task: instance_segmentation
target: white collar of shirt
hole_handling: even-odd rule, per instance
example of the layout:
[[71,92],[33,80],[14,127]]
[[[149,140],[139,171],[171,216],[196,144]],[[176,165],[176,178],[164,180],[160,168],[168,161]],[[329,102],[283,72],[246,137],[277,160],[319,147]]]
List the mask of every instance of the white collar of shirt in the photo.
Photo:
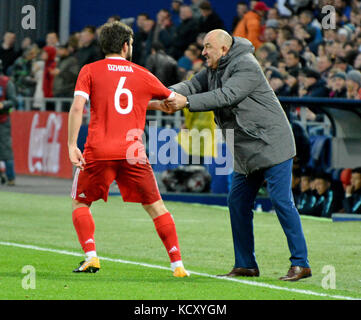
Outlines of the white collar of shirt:
[[127,60],[125,58],[121,57],[108,57],[105,59],[112,59],[123,60]]

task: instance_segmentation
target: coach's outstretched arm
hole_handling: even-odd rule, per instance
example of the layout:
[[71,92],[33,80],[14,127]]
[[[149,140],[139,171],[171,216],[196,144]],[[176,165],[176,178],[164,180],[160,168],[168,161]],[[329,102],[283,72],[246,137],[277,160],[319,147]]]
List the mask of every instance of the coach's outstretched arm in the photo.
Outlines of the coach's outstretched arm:
[[225,81],[221,88],[207,91],[208,87],[207,83],[208,79],[206,69],[192,79],[175,85],[171,87],[174,91],[188,97],[189,104],[189,110],[193,112],[211,111],[220,108],[235,106],[251,94],[255,90],[262,80],[262,73],[258,64],[252,59],[255,59],[251,53],[244,56],[244,61],[240,64],[234,66],[233,71],[229,78]]
[[81,152],[77,145],[77,141],[79,132],[82,122],[83,112],[86,101],[87,101],[85,97],[79,95],[75,95],[73,103],[69,112],[68,125],[68,140],[69,158],[73,165],[83,170],[84,169],[85,161]]

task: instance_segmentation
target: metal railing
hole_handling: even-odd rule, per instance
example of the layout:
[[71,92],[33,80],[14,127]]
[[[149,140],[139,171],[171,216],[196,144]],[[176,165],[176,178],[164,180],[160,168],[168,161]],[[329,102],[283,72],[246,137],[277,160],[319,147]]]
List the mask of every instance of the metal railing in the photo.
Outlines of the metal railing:
[[[22,97],[21,99],[23,102],[24,107],[23,111],[30,111],[34,110],[43,111],[47,111],[47,105],[52,104],[52,111],[59,112],[63,112],[67,110],[73,101],[73,98],[45,98],[40,100],[29,97]],[[147,115],[147,121],[156,121],[160,125],[167,127],[180,128],[184,122],[184,118],[181,112],[177,112],[172,115],[165,114],[160,111],[150,111]],[[89,124],[90,116],[90,112],[87,112],[84,116],[84,120]],[[34,108],[34,102],[35,102],[38,107]],[[89,110],[89,106],[85,107],[90,111]]]
[[[278,97],[285,110],[289,110],[295,107],[301,107],[300,118],[301,123],[306,127],[315,126],[322,126],[326,133],[335,136],[339,134],[338,130],[342,129],[344,131],[350,132],[350,127],[353,130],[361,129],[356,124],[361,123],[361,100],[352,100],[337,98],[305,98],[283,97]],[[61,112],[68,109],[74,98],[45,98],[41,100],[30,97],[22,97],[24,111],[36,110],[43,111],[47,111],[47,105],[52,104],[52,111]],[[158,125],[167,127],[180,128],[185,120],[180,111],[172,115],[165,114],[160,111],[150,111],[147,115],[147,121],[157,121]],[[328,117],[322,122],[308,121],[306,115],[306,108],[319,111],[325,114]],[[87,112],[84,117],[85,121],[89,122],[91,112]],[[34,108],[34,101],[40,107]],[[86,107],[89,111],[89,106]]]
[[288,111],[296,107],[301,107],[301,122],[305,127],[314,123],[306,119],[306,108],[310,108],[312,110],[326,115],[327,117],[323,124],[330,127],[330,135],[345,138],[345,137],[350,138],[352,137],[357,139],[361,137],[361,100],[354,100],[339,98],[322,98],[308,97],[304,98],[284,97],[278,97],[284,109]]

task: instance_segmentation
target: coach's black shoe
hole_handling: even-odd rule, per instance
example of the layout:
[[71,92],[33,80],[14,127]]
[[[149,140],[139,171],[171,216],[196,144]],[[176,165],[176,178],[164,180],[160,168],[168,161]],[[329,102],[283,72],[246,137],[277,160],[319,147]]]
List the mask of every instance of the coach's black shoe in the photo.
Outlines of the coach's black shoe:
[[80,272],[91,273],[95,273],[99,271],[100,267],[100,263],[98,257],[94,257],[87,261],[81,261],[79,267],[72,271],[77,273]]
[[239,267],[241,268],[233,268],[229,273],[221,275],[217,275],[220,277],[259,277],[260,273],[259,274],[259,269],[251,269],[243,268]]

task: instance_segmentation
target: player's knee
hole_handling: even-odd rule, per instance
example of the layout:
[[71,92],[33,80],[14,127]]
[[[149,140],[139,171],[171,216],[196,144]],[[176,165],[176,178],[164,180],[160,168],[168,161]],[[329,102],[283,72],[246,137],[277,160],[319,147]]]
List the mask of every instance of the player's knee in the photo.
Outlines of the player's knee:
[[154,202],[155,203],[144,205],[143,203],[143,207],[153,219],[159,216],[168,212],[162,200],[161,200]]
[[90,207],[91,205],[92,204],[88,204],[80,202],[77,200],[73,199],[72,202],[72,209],[73,211],[79,208],[84,207]]

